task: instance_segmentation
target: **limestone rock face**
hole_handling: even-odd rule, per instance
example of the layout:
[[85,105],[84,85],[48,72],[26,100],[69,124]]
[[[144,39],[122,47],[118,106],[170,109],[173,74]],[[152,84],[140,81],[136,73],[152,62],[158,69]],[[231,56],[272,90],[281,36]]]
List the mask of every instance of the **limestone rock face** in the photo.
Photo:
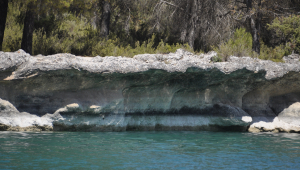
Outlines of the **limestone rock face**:
[[300,103],[298,102],[297,102],[293,104],[292,105],[285,109],[278,115],[278,119],[289,124],[295,125],[300,127]]
[[251,124],[251,125],[248,130],[250,132],[283,132],[294,133],[292,132],[300,133],[300,126],[292,124],[287,123],[281,120],[277,117],[276,117],[271,121],[264,121],[262,120]]
[[0,97],[0,110],[1,116],[7,115],[10,114],[19,114],[19,111],[9,102],[5,100],[2,100]]
[[296,102],[291,105],[287,108],[286,108],[281,112],[279,113],[278,117],[276,117],[272,120],[262,121],[264,120],[257,121],[250,126],[249,131],[254,132],[265,132],[263,131],[270,132],[295,132],[300,133],[300,103]]
[[[10,103],[11,112],[0,111],[0,123],[14,127],[19,126],[47,125],[52,127],[56,130],[111,131],[138,130],[230,130],[245,130],[256,123],[263,122],[268,123],[278,119],[288,124],[294,123],[283,119],[280,114],[294,103],[300,102],[300,64],[297,60],[287,63],[278,63],[246,57],[230,57],[229,62],[212,63],[211,58],[217,54],[213,51],[207,54],[195,55],[180,49],[176,53],[164,54],[145,54],[137,55],[132,58],[120,57],[81,57],[68,54],[59,54],[48,56],[31,56],[23,51],[11,52],[0,52],[0,98]],[[28,124],[16,123],[20,117],[29,117]],[[260,127],[253,130],[265,131]]]
[[[51,118],[45,116],[41,117],[24,112],[21,113],[9,102],[0,98],[0,131],[8,130],[11,131],[52,131],[53,127],[52,126],[52,122]],[[52,115],[49,117],[53,117]]]
[[300,55],[298,54],[291,54],[291,55],[283,57],[283,60],[287,63],[291,63],[291,64],[299,61],[300,59]]

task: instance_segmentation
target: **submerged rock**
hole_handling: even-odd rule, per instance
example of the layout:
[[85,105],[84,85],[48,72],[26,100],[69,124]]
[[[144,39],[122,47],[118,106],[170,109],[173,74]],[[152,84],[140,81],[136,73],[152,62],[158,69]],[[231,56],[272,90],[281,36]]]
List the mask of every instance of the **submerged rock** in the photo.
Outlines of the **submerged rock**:
[[[300,66],[299,61],[284,63],[278,63],[246,57],[230,57],[228,62],[212,63],[211,58],[217,54],[213,52],[207,54],[195,55],[180,49],[176,53],[164,54],[145,54],[137,55],[132,58],[120,57],[80,57],[69,54],[58,54],[50,56],[31,56],[23,51],[0,53],[0,96],[3,107],[0,112],[0,121],[2,129],[8,127],[50,126],[55,130],[90,131],[158,130],[245,130],[249,127],[249,131],[275,131],[271,128],[291,132],[297,130],[287,130],[286,124],[298,127],[299,124],[287,120],[286,116],[282,117],[282,112],[294,103],[300,102]],[[293,118],[299,118],[298,114],[294,114]]]

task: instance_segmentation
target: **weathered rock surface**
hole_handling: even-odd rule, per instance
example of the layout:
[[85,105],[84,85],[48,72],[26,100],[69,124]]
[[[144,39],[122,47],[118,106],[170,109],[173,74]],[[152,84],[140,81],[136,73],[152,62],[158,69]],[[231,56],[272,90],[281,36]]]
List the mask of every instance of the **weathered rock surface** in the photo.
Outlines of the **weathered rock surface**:
[[287,63],[292,63],[290,64],[297,62],[299,62],[300,58],[300,55],[298,54],[291,54],[291,55],[283,57],[283,60]]
[[3,100],[0,97],[0,131],[51,131],[53,130],[52,123],[55,118],[55,114],[51,115],[47,114],[47,115],[41,117],[24,112],[20,113],[12,104],[7,101]]
[[[196,55],[179,49],[176,53],[164,54],[146,54],[138,55],[132,58],[120,57],[80,57],[69,54],[58,54],[50,56],[31,56],[20,50],[13,53],[0,52],[0,96],[2,105],[9,105],[12,111],[8,112],[2,108],[0,112],[0,123],[11,127],[49,126],[55,130],[110,131],[143,130],[245,130],[250,126],[249,131],[277,131],[272,129],[282,129],[282,131],[297,132],[293,130],[286,130],[286,124],[298,127],[299,123],[285,121],[280,114],[291,105],[300,101],[300,64],[298,59],[288,63],[277,63],[246,57],[230,57],[228,62],[215,63],[211,62],[211,57],[216,56],[214,52],[204,55]],[[276,121],[285,123],[270,127],[268,123]],[[295,118],[300,114],[293,114]]]
[[285,132],[292,133],[297,132],[295,133],[300,133],[300,125],[290,124],[281,120],[277,117],[275,117],[272,121],[268,120],[262,119],[259,121],[254,122],[256,123],[252,123],[248,130],[250,132]]
[[278,119],[279,119],[289,124],[291,124],[295,125],[300,126],[300,103],[298,102],[293,104],[292,105],[285,109],[278,115]]
[[30,132],[34,132],[49,131],[53,131],[53,128],[54,127],[45,125],[43,126],[36,125],[24,127],[16,126],[10,126],[5,124],[1,124],[0,122],[0,131],[12,131],[23,132],[25,131]]

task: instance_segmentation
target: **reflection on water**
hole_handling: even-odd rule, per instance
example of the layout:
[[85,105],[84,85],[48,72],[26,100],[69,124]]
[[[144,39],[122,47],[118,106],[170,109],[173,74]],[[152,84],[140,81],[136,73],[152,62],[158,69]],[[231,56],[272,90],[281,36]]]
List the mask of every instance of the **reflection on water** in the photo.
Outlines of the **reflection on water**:
[[118,133],[114,132],[101,133],[93,132],[86,133],[82,132],[66,132],[30,133],[0,132],[0,169],[105,169],[205,169],[209,168],[220,169],[296,169],[300,168],[300,134],[276,133],[239,133],[199,132],[122,132]]

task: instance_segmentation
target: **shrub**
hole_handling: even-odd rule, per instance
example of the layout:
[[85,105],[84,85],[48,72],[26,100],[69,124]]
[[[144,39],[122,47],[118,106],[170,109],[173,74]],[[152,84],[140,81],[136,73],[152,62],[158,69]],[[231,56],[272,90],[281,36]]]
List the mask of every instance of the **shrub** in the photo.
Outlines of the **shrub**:
[[265,60],[271,60],[275,62],[283,62],[282,58],[286,55],[286,46],[282,45],[274,47],[274,48],[266,46],[263,42],[261,45],[261,48],[259,58]]
[[212,63],[213,62],[222,62],[222,58],[218,55],[214,56],[211,58]]
[[[33,34],[33,55],[43,54],[44,55],[49,55],[59,53],[70,53],[83,56],[123,56],[132,57],[137,54],[150,53],[166,53],[175,52],[177,49],[182,48],[188,51],[193,51],[188,44],[171,44],[165,43],[162,39],[159,43],[159,37],[154,34],[148,39],[146,37],[145,41],[136,41],[136,44],[132,43],[123,37],[119,37],[111,33],[107,39],[101,37],[98,30],[91,29],[90,21],[82,15],[77,15],[70,13],[63,13],[65,14],[54,16],[53,15],[43,18],[41,18],[39,22],[36,22],[36,29]],[[10,12],[5,33],[3,47],[3,51],[17,51],[21,46],[23,27],[23,20],[21,12],[13,9],[13,4],[9,3],[10,6],[9,11]]]
[[227,61],[229,56],[231,56],[231,55],[240,57],[245,56],[249,56],[262,59],[265,60],[271,60],[275,62],[283,62],[282,57],[290,54],[290,46],[288,45],[280,45],[273,48],[266,45],[261,40],[261,46],[260,55],[252,51],[252,38],[251,34],[246,32],[245,29],[237,29],[233,36],[229,41],[225,43],[221,43],[218,47],[213,47],[213,48],[218,54],[218,56],[213,57],[212,60],[214,62]]
[[21,48],[22,34],[22,29],[21,27],[17,25],[12,25],[14,26],[8,27],[5,30],[3,42],[3,51],[11,52],[12,51],[16,51]]
[[275,18],[272,23],[268,25],[270,30],[274,30],[275,31],[277,36],[285,43],[285,49],[290,53],[294,51],[295,52],[300,53],[300,15],[292,15],[288,17],[283,17]]
[[16,6],[14,9],[14,7],[12,3],[9,3],[8,9],[8,13],[6,22],[6,26],[5,30],[4,35],[2,50],[7,52],[16,51],[21,48],[21,44],[23,29],[23,25],[21,24],[19,24],[19,19],[22,13],[21,14],[21,10],[14,10],[16,8],[19,9],[20,9],[20,6]]
[[33,54],[35,55],[39,54],[48,55],[65,52],[66,53],[70,53],[70,45],[71,43],[65,39],[59,39],[57,34],[50,34],[52,35],[47,37],[43,29],[38,29],[40,30],[36,30],[33,35]]
[[222,61],[227,61],[229,56],[233,55],[236,56],[240,57],[245,56],[252,56],[252,38],[250,33],[246,32],[247,31],[243,28],[239,28],[241,29],[236,29],[236,30],[233,37],[227,42],[226,43],[222,43],[217,47],[213,47],[213,51],[214,49],[218,54]]
[[103,56],[120,56],[133,57],[134,55],[147,53],[151,54],[160,53],[166,53],[175,52],[177,49],[182,48],[188,50],[192,49],[186,44],[182,45],[177,43],[178,44],[171,45],[167,43],[164,43],[161,39],[161,41],[156,48],[154,45],[154,43],[156,35],[154,33],[151,38],[141,44],[140,44],[138,40],[135,44],[135,48],[130,46],[131,45],[123,46],[118,45],[120,44],[119,39],[115,37],[107,40],[103,40],[97,43],[95,47],[93,49],[92,55],[94,56],[98,55]]

